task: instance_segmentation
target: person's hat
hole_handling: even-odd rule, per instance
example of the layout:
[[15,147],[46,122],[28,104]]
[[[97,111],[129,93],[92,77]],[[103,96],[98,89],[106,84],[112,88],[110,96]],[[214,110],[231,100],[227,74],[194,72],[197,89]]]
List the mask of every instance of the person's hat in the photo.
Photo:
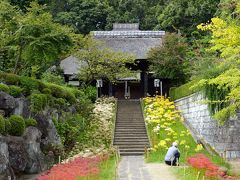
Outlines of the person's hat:
[[173,142],[172,146],[178,147],[176,146],[178,146],[177,142]]

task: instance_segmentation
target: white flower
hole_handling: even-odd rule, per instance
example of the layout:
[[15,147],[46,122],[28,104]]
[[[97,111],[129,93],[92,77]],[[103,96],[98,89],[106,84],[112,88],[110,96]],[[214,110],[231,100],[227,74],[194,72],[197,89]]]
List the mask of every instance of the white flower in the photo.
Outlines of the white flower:
[[157,126],[153,128],[153,132],[158,133],[160,129],[160,125],[158,124]]

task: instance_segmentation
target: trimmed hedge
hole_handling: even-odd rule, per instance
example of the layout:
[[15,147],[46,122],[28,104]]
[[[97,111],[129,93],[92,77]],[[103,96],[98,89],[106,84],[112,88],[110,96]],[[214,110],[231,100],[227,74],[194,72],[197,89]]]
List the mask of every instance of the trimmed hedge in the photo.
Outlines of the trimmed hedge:
[[199,91],[200,91],[200,89],[196,89],[190,88],[198,82],[196,81],[191,81],[187,83],[178,87],[174,87],[170,88],[170,90],[169,95],[172,101],[188,96]]
[[83,93],[79,90],[77,88],[73,88],[64,86],[62,86],[50,83],[43,83],[42,81],[32,78],[28,77],[20,76],[13,74],[0,72],[0,81],[5,83],[8,85],[13,85],[18,86],[22,89],[21,91],[24,95],[28,96],[32,94],[34,91],[38,91],[44,94],[49,94],[56,98],[62,98],[66,100],[67,102],[71,104],[76,103],[76,98],[81,96]]
[[25,124],[25,119],[24,121],[23,117],[16,115],[12,115],[9,119],[10,124],[11,122],[11,127],[9,131],[9,134],[15,136],[21,136],[24,132],[26,127]]

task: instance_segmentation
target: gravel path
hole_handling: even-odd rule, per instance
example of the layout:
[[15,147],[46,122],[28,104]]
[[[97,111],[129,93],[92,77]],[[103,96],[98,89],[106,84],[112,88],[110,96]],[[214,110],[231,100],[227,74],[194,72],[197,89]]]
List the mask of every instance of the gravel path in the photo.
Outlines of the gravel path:
[[173,175],[171,171],[171,167],[164,164],[158,163],[146,163],[144,162],[144,158],[141,156],[123,156],[119,165],[118,171],[119,177],[120,180],[168,180],[177,180],[177,178]]

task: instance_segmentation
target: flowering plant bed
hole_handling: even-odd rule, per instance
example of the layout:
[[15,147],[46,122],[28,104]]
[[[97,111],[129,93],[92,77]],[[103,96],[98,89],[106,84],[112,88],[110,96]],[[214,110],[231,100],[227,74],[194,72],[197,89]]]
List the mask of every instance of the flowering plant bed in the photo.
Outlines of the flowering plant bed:
[[190,157],[189,156],[187,160],[188,164],[195,173],[196,175],[197,173],[197,179],[204,179],[202,178],[209,179],[229,179],[227,180],[234,179],[240,179],[240,177],[235,177],[227,175],[224,169],[222,169],[218,166],[211,162],[207,156],[203,154],[197,154],[195,155]]
[[92,179],[90,180],[99,179],[105,179],[106,175],[106,171],[107,172],[109,173],[107,177],[107,178],[112,179],[115,177],[115,168],[114,170],[115,161],[114,157],[110,157],[107,155],[96,155],[98,156],[88,157],[78,157],[73,160],[69,161],[65,163],[58,164],[54,166],[48,171],[38,177],[37,180],[81,180]]
[[99,98],[94,105],[94,108],[89,118],[90,121],[88,126],[84,130],[84,136],[80,137],[79,138],[72,149],[67,155],[68,159],[64,160],[61,164],[58,164],[54,166],[48,171],[38,177],[38,180],[78,180],[85,179],[83,180],[92,179],[90,180],[99,179],[115,179],[116,166],[118,158],[117,157],[115,148],[111,146],[112,139],[112,135],[114,130],[113,126],[115,119],[115,114],[116,100],[113,98]]
[[[152,147],[149,150],[146,156],[146,160],[149,162],[164,162],[164,158],[168,148],[172,145],[172,142],[177,142],[181,155],[180,160],[180,164],[185,166],[188,162],[188,157],[194,156],[196,154],[200,153],[205,155],[209,159],[208,163],[213,162],[220,166],[229,166],[222,158],[215,154],[211,155],[206,151],[202,145],[195,142],[188,129],[183,125],[184,119],[180,115],[179,111],[176,110],[173,102],[166,98],[159,96],[155,97],[148,97],[143,99],[143,107],[145,119]],[[178,168],[178,172],[179,176],[183,176],[187,171],[189,176],[193,175],[193,177],[197,175],[192,167],[186,169],[182,168]],[[208,170],[208,175],[212,174]]]
[[181,152],[181,161],[185,163],[188,156],[199,152],[203,153],[206,152],[201,144],[197,144],[192,137],[191,134],[183,124],[183,119],[175,108],[174,103],[169,100],[169,99],[159,96],[153,98],[149,97],[143,99],[145,120],[146,122],[152,146],[147,160],[151,162],[152,161],[164,161],[164,157],[168,148],[172,145],[173,142],[177,142],[179,146],[178,146]]

